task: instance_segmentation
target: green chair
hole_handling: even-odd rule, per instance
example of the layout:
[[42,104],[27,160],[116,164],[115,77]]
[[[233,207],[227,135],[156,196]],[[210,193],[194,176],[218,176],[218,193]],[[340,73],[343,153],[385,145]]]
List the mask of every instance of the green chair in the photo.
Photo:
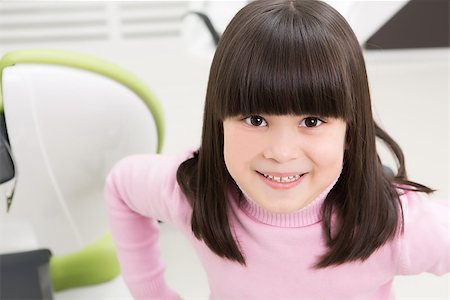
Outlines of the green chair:
[[117,276],[120,272],[112,240],[109,232],[103,200],[104,181],[111,167],[119,160],[128,155],[139,153],[160,152],[163,144],[164,122],[160,106],[155,97],[141,80],[127,71],[105,60],[89,55],[66,51],[48,50],[21,50],[7,53],[0,59],[0,114],[4,115],[8,139],[16,165],[17,186],[9,214],[0,211],[0,219],[13,218],[29,222],[32,226],[40,247],[50,249],[53,255],[50,261],[50,271],[54,291],[105,282]]

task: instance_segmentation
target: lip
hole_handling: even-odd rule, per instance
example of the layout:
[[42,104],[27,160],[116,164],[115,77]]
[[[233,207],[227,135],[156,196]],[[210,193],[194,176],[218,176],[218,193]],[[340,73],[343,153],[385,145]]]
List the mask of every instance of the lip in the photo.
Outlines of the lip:
[[[302,173],[298,179],[292,182],[276,182],[269,179],[265,177],[262,173],[257,171],[257,173],[263,182],[269,186],[270,187],[276,190],[285,190],[290,189],[296,186],[301,182],[302,182],[304,178],[308,173]],[[282,177],[292,176],[299,175],[299,173],[274,173],[270,172],[268,173],[264,173],[264,174],[273,176]]]
[[286,177],[290,176],[301,175],[305,173],[297,172],[282,172],[284,173],[276,172],[262,172],[256,171],[260,174],[264,174],[269,175],[276,177]]

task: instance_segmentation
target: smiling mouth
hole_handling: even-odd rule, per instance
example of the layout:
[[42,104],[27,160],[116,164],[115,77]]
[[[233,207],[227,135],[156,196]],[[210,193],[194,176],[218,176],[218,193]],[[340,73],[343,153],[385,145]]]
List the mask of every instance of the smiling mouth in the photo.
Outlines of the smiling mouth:
[[269,180],[274,182],[277,183],[291,183],[296,181],[306,174],[306,173],[299,174],[287,176],[276,176],[262,173],[257,171],[257,173]]

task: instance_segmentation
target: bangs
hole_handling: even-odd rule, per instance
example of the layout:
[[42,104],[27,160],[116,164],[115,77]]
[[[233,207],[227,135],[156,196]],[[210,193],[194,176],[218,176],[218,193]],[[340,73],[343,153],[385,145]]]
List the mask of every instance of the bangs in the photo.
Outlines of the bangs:
[[229,34],[234,36],[231,41],[227,41],[230,45],[222,53],[223,57],[216,78],[223,78],[217,85],[216,113],[219,119],[241,115],[261,114],[282,115],[291,114],[341,118],[348,122],[351,117],[352,97],[351,93],[352,89],[348,86],[351,81],[345,62],[345,53],[339,50],[339,44],[346,41],[334,41],[332,35],[325,30],[322,25],[316,25],[296,11],[289,11],[289,13],[278,14],[276,9],[269,10],[264,14],[274,14],[270,18],[266,17],[256,18],[248,22],[236,32]]

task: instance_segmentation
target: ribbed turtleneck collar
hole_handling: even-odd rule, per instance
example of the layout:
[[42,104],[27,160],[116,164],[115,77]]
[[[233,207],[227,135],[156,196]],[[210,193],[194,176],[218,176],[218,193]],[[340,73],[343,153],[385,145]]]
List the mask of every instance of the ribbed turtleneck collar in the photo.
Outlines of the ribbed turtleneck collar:
[[303,208],[297,211],[289,213],[277,213],[268,211],[257,204],[244,193],[243,201],[240,204],[240,209],[251,218],[262,223],[278,227],[302,227],[314,224],[320,222],[322,218],[321,209],[324,201],[330,191],[334,186],[338,178],[331,184],[309,204]]

